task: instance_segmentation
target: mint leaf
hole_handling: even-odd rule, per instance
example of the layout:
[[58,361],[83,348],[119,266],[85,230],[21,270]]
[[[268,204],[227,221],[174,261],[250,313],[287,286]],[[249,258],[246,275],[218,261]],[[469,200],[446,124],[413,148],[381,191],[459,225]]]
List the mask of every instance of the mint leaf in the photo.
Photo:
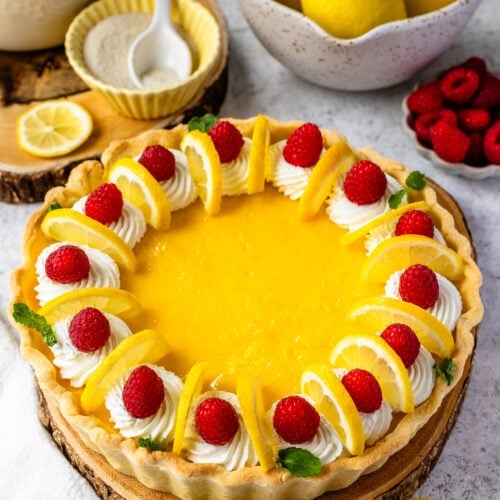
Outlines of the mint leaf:
[[54,201],[50,202],[48,209],[49,212],[62,208],[62,207],[58,202]]
[[450,358],[446,358],[439,364],[434,364],[434,368],[438,376],[440,377],[449,385],[451,384],[454,378],[454,369],[453,360]]
[[413,189],[418,191],[423,189],[426,185],[426,182],[424,178],[424,174],[419,171],[412,171],[408,176],[406,180],[406,184],[408,188]]
[[217,122],[217,118],[214,114],[207,113],[200,117],[194,117],[189,120],[188,125],[188,130],[190,131],[195,130],[199,130],[203,132],[207,133],[212,126]]
[[394,209],[398,208],[401,204],[406,194],[408,194],[408,190],[407,189],[403,189],[399,191],[390,196],[388,203],[390,208]]
[[292,474],[298,477],[305,477],[315,475],[320,473],[322,466],[318,457],[317,457],[307,450],[295,447],[290,447],[279,451],[279,457],[277,461],[277,465],[289,470]]
[[166,451],[166,450],[163,445],[159,443],[154,441],[151,437],[145,438],[140,437],[138,440],[138,446],[146,448],[152,451]]
[[52,346],[58,342],[54,331],[50,324],[48,324],[45,318],[32,310],[24,303],[16,303],[13,307],[13,317],[15,321],[41,333],[43,340],[48,346]]

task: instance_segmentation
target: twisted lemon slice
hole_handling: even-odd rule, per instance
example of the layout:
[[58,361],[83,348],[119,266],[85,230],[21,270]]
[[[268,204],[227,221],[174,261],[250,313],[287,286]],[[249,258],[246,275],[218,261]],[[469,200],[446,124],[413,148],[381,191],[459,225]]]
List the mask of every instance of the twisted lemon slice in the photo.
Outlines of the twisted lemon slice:
[[146,168],[131,158],[122,158],[117,161],[107,170],[106,181],[116,184],[122,193],[124,198],[139,208],[143,214],[146,222],[156,229],[161,230],[167,229],[170,224],[170,204],[166,195],[161,186]]
[[200,197],[208,214],[215,215],[219,213],[220,209],[222,193],[222,186],[221,165],[217,151],[209,135],[198,130],[193,130],[184,136],[180,146],[182,152],[186,154],[191,175],[196,185]]
[[38,314],[44,316],[49,323],[52,324],[65,317],[74,315],[82,309],[89,307],[93,307],[117,316],[125,320],[132,318],[140,314],[143,309],[136,297],[131,293],[121,289],[103,287],[101,288],[94,288],[82,288],[70,291],[60,295],[48,302],[38,310]]
[[265,177],[267,154],[269,147],[270,141],[269,120],[264,115],[259,115],[256,119],[254,129],[252,135],[252,139],[249,158],[248,170],[248,194],[253,194],[264,191],[265,186]]
[[361,280],[367,282],[385,282],[393,272],[403,270],[414,264],[422,264],[426,265],[436,272],[452,280],[459,279],[463,273],[463,265],[461,257],[453,250],[432,238],[419,235],[408,234],[389,238],[381,242],[367,258],[363,264],[360,275]]
[[84,390],[81,395],[81,404],[83,411],[87,414],[97,409],[103,404],[107,392],[118,378],[125,372],[131,368],[142,363],[154,363],[166,355],[169,351],[168,343],[165,337],[160,333],[154,330],[146,329],[132,335],[123,340],[104,360],[88,379]]
[[299,217],[303,220],[309,219],[316,214],[331,192],[335,181],[338,175],[337,171],[342,172],[353,166],[356,160],[355,156],[351,149],[345,141],[341,140],[332,145],[328,149],[321,157],[318,162],[314,167],[303,194],[300,199],[299,204]]
[[83,244],[99,250],[105,253],[126,269],[134,272],[136,264],[136,258],[131,248],[119,236],[106,226],[85,215],[68,208],[61,208],[47,213],[41,224],[41,229],[45,236],[61,242],[64,241]]
[[406,413],[413,412],[414,406],[413,393],[407,370],[401,359],[391,347],[379,336],[372,334],[351,334],[341,339],[335,343],[330,356],[330,362],[336,367],[350,369],[362,368],[373,374],[380,384],[384,398],[392,405]]
[[240,405],[244,423],[253,445],[261,466],[267,471],[276,465],[273,450],[271,444],[271,438],[269,430],[266,426],[266,419],[261,390],[254,373],[244,373],[239,376],[237,384],[237,395]]
[[172,452],[175,454],[180,455],[183,447],[185,433],[189,412],[190,409],[194,401],[201,393],[205,379],[204,375],[207,362],[201,362],[192,366],[186,378],[179,402],[175,424],[173,445]]
[[429,312],[413,304],[396,299],[382,296],[360,300],[353,305],[348,314],[348,318],[367,331],[376,333],[382,331],[389,325],[393,323],[403,323],[412,328],[422,344],[431,352],[441,357],[450,356],[454,345],[453,336],[446,326]]
[[364,432],[360,415],[350,395],[342,383],[335,375],[332,370],[332,366],[321,364],[313,364],[304,371],[301,378],[301,391],[315,401],[317,410],[326,417],[337,433],[346,449],[353,455],[358,455],[363,452],[365,443]]
[[398,218],[405,213],[411,210],[431,211],[429,205],[423,201],[416,202],[410,203],[402,205],[395,209],[389,211],[374,219],[357,229],[344,234],[340,238],[341,245],[347,245],[361,238],[371,231],[383,224],[390,222]]

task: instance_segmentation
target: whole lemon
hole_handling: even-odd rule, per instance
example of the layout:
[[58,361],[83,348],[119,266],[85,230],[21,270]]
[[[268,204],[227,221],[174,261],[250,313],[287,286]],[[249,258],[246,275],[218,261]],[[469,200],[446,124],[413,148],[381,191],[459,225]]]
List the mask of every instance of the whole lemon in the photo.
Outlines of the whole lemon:
[[405,0],[406,7],[408,16],[411,17],[424,14],[441,8],[454,2],[456,0]]
[[303,13],[317,23],[326,31],[336,37],[346,39],[355,38],[382,24],[397,20],[405,19],[407,15],[404,0],[302,0],[302,7]]

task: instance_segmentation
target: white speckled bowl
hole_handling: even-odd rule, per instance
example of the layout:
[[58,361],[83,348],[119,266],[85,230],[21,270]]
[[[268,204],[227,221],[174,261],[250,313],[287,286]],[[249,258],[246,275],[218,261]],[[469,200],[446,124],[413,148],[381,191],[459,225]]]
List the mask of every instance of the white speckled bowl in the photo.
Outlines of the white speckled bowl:
[[360,91],[387,87],[407,80],[447,50],[460,34],[479,5],[481,0],[458,0],[439,10],[423,15],[382,25],[355,39],[345,40],[333,37],[311,20],[299,12],[273,0],[239,0],[240,7],[254,33],[268,51],[292,72],[305,79],[326,87],[343,90]]

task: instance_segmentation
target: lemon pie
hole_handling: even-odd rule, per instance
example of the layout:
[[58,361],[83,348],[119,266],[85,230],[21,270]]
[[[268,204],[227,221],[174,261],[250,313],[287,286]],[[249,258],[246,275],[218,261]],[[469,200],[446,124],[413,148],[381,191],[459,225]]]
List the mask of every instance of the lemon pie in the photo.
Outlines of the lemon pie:
[[29,219],[24,240],[22,267],[13,273],[13,314],[22,336],[22,353],[32,365],[44,399],[70,436],[74,453],[95,457],[107,485],[124,496],[133,491],[173,494],[181,498],[311,498],[354,485],[361,476],[381,468],[433,418],[466,373],[474,347],[474,334],[483,313],[479,293],[481,278],[469,239],[458,230],[455,219],[421,175],[368,149],[355,149],[340,133],[303,122],[279,122],[263,115],[245,120],[214,120],[194,129],[183,124],[171,130],[151,131],[130,140],[111,143],[99,161],[86,161],[74,170],[66,186],[49,191],[44,206]]

